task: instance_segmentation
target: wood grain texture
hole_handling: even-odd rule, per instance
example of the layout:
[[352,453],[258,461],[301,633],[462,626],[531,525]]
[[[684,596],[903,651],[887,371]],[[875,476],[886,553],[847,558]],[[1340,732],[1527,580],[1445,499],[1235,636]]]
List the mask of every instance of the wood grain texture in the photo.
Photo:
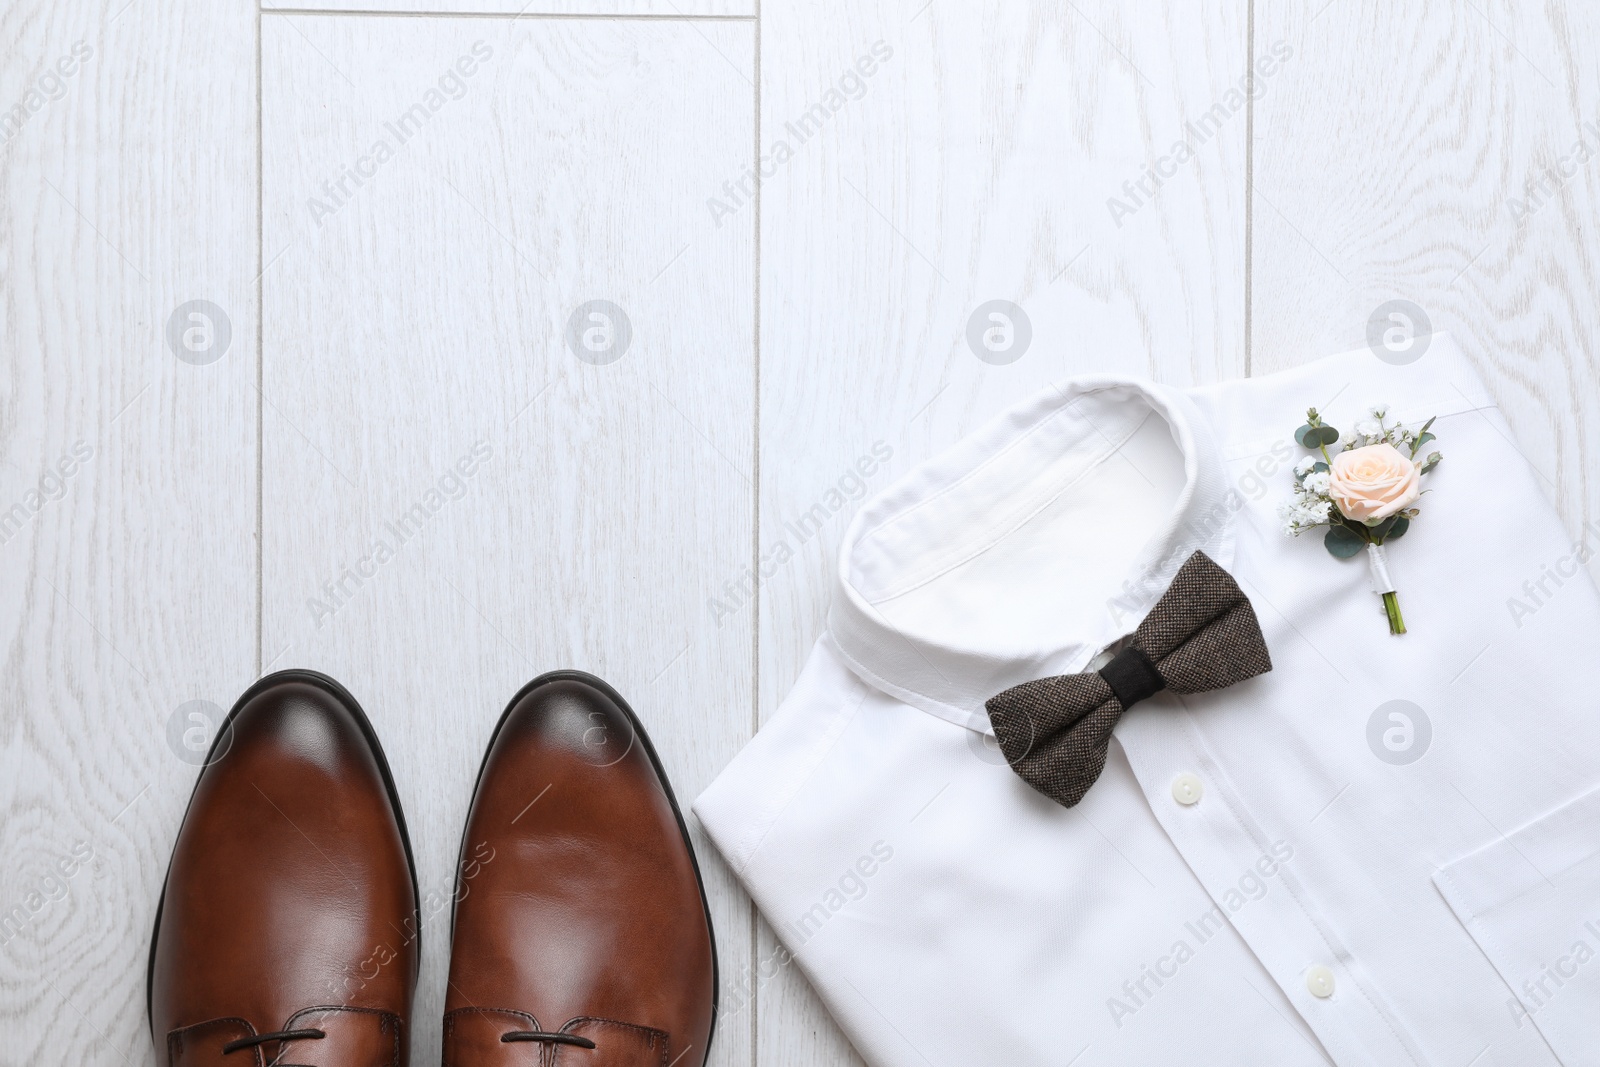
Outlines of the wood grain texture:
[[[306,665],[338,676],[364,704],[384,741],[406,809],[424,891],[448,894],[477,765],[502,708],[524,681],[554,668],[577,667],[608,679],[641,714],[685,806],[751,736],[751,627],[716,627],[706,592],[748,560],[753,539],[753,215],[715,230],[706,224],[705,195],[748,159],[754,120],[751,88],[725,56],[755,60],[750,24],[590,20],[364,19],[265,15],[264,21],[265,246],[274,263],[264,279],[265,658],[270,666]],[[414,1017],[414,1060],[436,1060],[448,954],[448,908],[424,920],[424,970]],[[699,842],[725,969],[746,966],[751,908],[705,840]],[[625,308],[632,340],[614,363],[580,361],[563,338],[571,313],[594,298]],[[721,1030],[712,1063],[749,1063],[749,1026]]]
[[[766,2],[762,6],[762,150],[775,159],[762,186],[761,441],[761,711],[770,716],[788,691],[822,628],[839,537],[862,498],[1052,380],[1096,371],[1144,374],[1181,384],[1244,373],[1244,222],[1246,119],[1243,98],[1201,138],[1185,130],[1227,96],[1247,71],[1244,1],[1129,6],[1108,3],[956,4],[887,0],[870,4]],[[788,968],[761,987],[759,1063],[787,1066],[860,1062],[796,968]],[[975,310],[993,299],[1020,305],[1032,328],[1031,344],[1016,361],[999,365],[979,359],[966,336]],[[1193,158],[1160,164],[1183,140],[1193,140]],[[1141,193],[1136,184],[1157,165],[1171,172]],[[763,925],[756,958],[773,953],[773,933]]]
[[1600,457],[1594,437],[1600,414],[1600,268],[1596,260],[1600,198],[1600,78],[1594,60],[1600,10],[1583,4],[1422,3],[1404,9],[1353,0],[1274,1],[1257,6],[1258,35],[1293,40],[1299,57],[1257,109],[1252,369],[1259,373],[1365,343],[1368,318],[1385,301],[1404,298],[1422,307],[1434,329],[1451,332],[1482,375],[1514,431],[1515,444],[1532,464],[1576,539],[1600,513]]
[[[143,0],[138,8],[80,2],[3,5],[0,23],[0,286],[0,768],[0,1062],[22,1064],[143,1064],[151,1058],[144,999],[145,954],[166,859],[196,772],[168,743],[168,720],[190,699],[227,703],[253,677],[255,662],[255,441],[256,309],[253,253],[257,218],[253,10],[197,0]],[[180,362],[165,340],[168,318],[192,298],[215,302],[231,323],[230,346],[209,366]]]
[[[260,18],[262,123],[257,120],[257,10],[192,0],[23,1],[0,11],[0,564],[0,1063],[147,1064],[142,981],[154,902],[195,772],[182,745],[185,701],[227,706],[258,672],[299,664],[333,672],[364,702],[384,741],[408,810],[425,895],[447,893],[473,773],[504,701],[533,674],[576,665],[614,682],[647,721],[684,803],[712,779],[786,695],[822,626],[839,536],[862,498],[1052,379],[1107,370],[1184,383],[1271,371],[1363,343],[1373,309],[1394,297],[1414,301],[1474,359],[1574,535],[1600,515],[1596,244],[1600,117],[1592,5],[1275,0],[1181,3],[724,0],[334,0],[350,16],[267,10]],[[726,997],[714,1064],[811,1067],[861,1063],[795,967],[751,980],[776,940],[702,837]],[[593,298],[625,308],[633,336],[620,360],[580,361],[563,339],[570,314]],[[442,907],[426,918],[414,1062],[435,1059],[449,934]],[[203,367],[174,356],[167,320],[192,299],[218,304],[232,335],[224,358]],[[1022,308],[1033,337],[1018,360],[979,359],[966,336],[975,311],[1001,299]],[[1238,95],[1247,69],[1272,55],[1252,106]],[[56,865],[81,841],[94,855],[65,878]]]

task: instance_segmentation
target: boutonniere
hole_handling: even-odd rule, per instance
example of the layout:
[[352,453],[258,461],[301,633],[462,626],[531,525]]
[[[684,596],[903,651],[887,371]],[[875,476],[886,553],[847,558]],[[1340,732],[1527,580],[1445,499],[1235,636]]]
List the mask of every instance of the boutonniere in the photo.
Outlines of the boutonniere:
[[1414,431],[1400,423],[1388,424],[1386,406],[1379,406],[1347,437],[1325,423],[1315,408],[1308,410],[1306,423],[1295,432],[1296,441],[1315,452],[1296,464],[1293,496],[1281,507],[1285,533],[1294,536],[1325,526],[1324,544],[1329,554],[1346,560],[1366,551],[1374,592],[1381,594],[1391,634],[1406,633],[1394,583],[1390,577],[1385,545],[1403,536],[1420,511],[1414,504],[1422,496],[1421,479],[1442,461],[1441,453],[1428,447],[1436,438],[1430,431],[1434,417]]

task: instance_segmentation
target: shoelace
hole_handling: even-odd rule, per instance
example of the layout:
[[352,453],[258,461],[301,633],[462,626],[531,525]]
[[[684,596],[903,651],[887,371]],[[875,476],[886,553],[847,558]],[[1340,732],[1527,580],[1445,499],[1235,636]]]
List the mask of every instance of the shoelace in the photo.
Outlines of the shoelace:
[[325,1031],[317,1029],[301,1029],[297,1030],[286,1030],[264,1033],[228,1042],[223,1046],[222,1053],[227,1054],[275,1041],[287,1041],[305,1039],[322,1039],[326,1037]]
[[511,1031],[502,1035],[501,1043],[518,1042],[539,1042],[551,1044],[562,1044],[591,1050],[597,1047],[594,1041],[573,1034],[539,1031]]

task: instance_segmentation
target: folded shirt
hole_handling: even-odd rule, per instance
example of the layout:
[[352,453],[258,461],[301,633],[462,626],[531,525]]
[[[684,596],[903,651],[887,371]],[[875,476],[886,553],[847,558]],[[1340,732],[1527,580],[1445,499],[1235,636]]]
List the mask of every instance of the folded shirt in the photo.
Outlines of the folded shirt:
[[[791,960],[803,970],[866,1061],[880,1067],[988,1064],[1431,1064],[1466,1067],[1600,1064],[1600,707],[1594,674],[1600,643],[1600,597],[1584,569],[1599,529],[1573,544],[1478,378],[1448,336],[1436,336],[1421,360],[1395,367],[1362,349],[1270,376],[1186,389],[1109,376],[1068,380],[1019,405],[864,504],[844,536],[826,629],[781,709],[693,806],[697,815],[783,944],[777,956],[724,990],[725,1015]],[[1105,770],[1076,808],[1052,803],[1014,774],[993,740],[983,702],[1012,684],[1085,669],[1139,621],[1196,549],[1228,569],[1254,605],[1275,669],[1228,689],[1182,697],[1164,691],[1130,708],[1117,725]],[[1363,559],[1333,560],[1314,536],[1286,538],[1278,512],[1303,451],[1292,438],[1310,406],[1344,428],[1380,401],[1409,426],[1430,418],[1447,460],[1427,477],[1422,515],[1388,555],[1410,632],[1392,637]]]

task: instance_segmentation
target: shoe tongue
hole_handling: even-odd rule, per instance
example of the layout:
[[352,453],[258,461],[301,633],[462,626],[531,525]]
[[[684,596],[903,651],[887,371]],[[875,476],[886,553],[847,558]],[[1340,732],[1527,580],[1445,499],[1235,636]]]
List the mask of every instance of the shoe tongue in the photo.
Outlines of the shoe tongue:
[[[261,1031],[239,1017],[218,1019],[174,1031],[168,1038],[169,1067],[261,1067],[276,1060],[280,1067],[392,1067],[399,1063],[402,1044],[401,1023],[394,1014],[373,1009],[346,1007],[319,1007],[299,1011],[281,1026],[274,1025],[271,1031]],[[326,1036],[320,1039],[306,1038],[264,1044],[225,1054],[222,1049],[229,1042],[277,1030],[321,1030]]]
[[[541,1030],[538,1021],[529,1013],[508,1010],[464,1008],[446,1014],[444,1025],[444,1063],[449,1067],[607,1067],[659,1067],[669,1061],[669,1035],[663,1031],[614,1020],[582,1017],[572,1019],[555,1032],[593,1041],[594,1049],[553,1042],[524,1041],[504,1042],[501,1037],[511,1032]],[[676,1067],[697,1067],[700,1059],[684,1055]],[[682,1055],[683,1050],[674,1050],[671,1055]]]

